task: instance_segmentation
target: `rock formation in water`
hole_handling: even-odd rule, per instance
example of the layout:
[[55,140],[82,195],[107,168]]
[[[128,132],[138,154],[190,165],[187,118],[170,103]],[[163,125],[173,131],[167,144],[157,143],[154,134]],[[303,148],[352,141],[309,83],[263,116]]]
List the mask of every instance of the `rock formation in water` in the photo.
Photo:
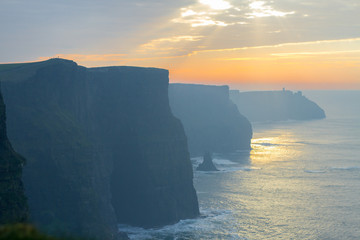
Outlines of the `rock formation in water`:
[[301,92],[294,93],[285,89],[282,91],[264,91],[244,92],[240,92],[237,90],[230,91],[230,95],[232,100],[237,106],[240,112],[246,116],[251,122],[260,121],[269,121],[292,120],[303,120],[320,119],[325,118],[325,112],[317,104],[303,96]]
[[204,154],[203,161],[201,164],[200,163],[196,170],[201,171],[219,171],[215,166],[213,162],[212,158],[209,152],[207,152]]
[[2,96],[0,91],[0,224],[22,222],[27,221],[28,217],[28,210],[27,203],[21,178],[22,174],[22,169],[25,162],[24,158],[17,154],[13,149],[7,137],[6,126],[6,116],[5,107]]
[[24,181],[33,220],[49,231],[78,233],[82,236],[89,236],[104,239],[113,239],[117,230],[117,223],[122,223],[145,227],[154,227],[174,223],[181,219],[197,217],[199,213],[197,199],[192,180],[193,174],[187,146],[187,141],[181,122],[171,114],[168,99],[168,70],[149,68],[125,67],[84,68],[71,61],[60,59],[53,59],[48,61],[4,67],[0,74],[3,84],[4,99],[8,107],[8,115],[9,137],[18,151],[27,158],[28,163],[24,170]]
[[228,86],[197,85],[192,84],[170,84],[169,91],[170,106],[175,116],[179,118],[183,123],[188,140],[189,150],[192,155],[200,155],[207,151],[216,152],[228,152],[238,150],[250,149],[250,143],[252,136],[252,128],[250,122],[244,116],[240,114],[236,106],[229,98],[229,90]]

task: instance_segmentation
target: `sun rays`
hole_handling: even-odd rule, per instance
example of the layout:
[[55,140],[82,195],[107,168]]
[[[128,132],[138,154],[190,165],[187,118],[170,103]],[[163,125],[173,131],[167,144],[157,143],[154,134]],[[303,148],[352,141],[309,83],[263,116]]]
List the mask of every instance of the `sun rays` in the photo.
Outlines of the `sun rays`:
[[[337,87],[336,79],[341,79],[342,83],[349,88],[360,88],[360,39],[354,30],[342,37],[337,37],[337,32],[345,32],[347,26],[351,26],[347,21],[338,25],[336,30],[336,24],[341,20],[337,18],[325,24],[333,24],[328,28],[321,28],[322,21],[327,21],[317,2],[288,2],[284,0],[274,1],[241,0],[237,1],[227,0],[196,0],[190,2],[179,4],[160,17],[154,18],[153,22],[144,22],[131,36],[132,47],[122,46],[122,41],[113,40],[103,55],[100,51],[60,54],[52,55],[73,59],[86,66],[123,65],[150,66],[170,69],[171,81],[184,82],[247,84],[267,85],[272,84],[299,86],[303,84],[316,88],[323,87],[325,82],[331,83],[324,87]],[[349,15],[360,6],[343,3],[344,8],[338,10],[349,11]],[[145,8],[152,7],[149,11],[157,7],[145,2],[141,4],[137,4],[138,8]],[[168,2],[157,5],[172,5]]]

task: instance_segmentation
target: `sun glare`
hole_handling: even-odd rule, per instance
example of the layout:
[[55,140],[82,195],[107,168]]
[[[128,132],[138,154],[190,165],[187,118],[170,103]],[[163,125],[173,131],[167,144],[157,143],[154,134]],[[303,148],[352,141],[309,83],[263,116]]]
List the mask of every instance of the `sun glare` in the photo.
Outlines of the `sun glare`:
[[225,10],[231,8],[232,6],[229,2],[222,0],[200,0],[199,2],[202,4],[207,5],[211,8],[215,10]]
[[256,10],[260,9],[264,9],[264,6],[265,2],[261,1],[256,1],[250,4],[250,6],[251,9],[258,9]]
[[282,161],[288,157],[293,156],[299,153],[294,149],[296,148],[290,149],[287,146],[290,144],[294,145],[297,144],[295,140],[293,135],[289,133],[290,134],[271,137],[253,138],[251,144],[252,150],[251,159],[252,163],[262,164],[266,164],[270,162],[278,161]]
[[186,11],[181,13],[181,16],[184,17],[196,15],[198,14],[194,11],[190,9],[189,9],[187,10]]

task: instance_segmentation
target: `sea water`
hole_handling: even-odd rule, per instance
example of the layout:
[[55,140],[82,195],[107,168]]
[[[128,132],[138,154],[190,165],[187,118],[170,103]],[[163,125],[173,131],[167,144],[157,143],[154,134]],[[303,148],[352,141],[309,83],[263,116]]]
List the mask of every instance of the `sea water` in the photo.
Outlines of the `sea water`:
[[[177,224],[157,229],[143,229],[121,225],[120,229],[128,233],[130,239],[298,239],[342,239],[360,239],[360,92],[353,91],[345,92],[305,92],[304,94],[324,108],[328,118],[323,120],[305,121],[291,121],[272,123],[253,123],[254,133],[251,152],[238,152],[226,154],[213,154],[214,162],[221,172],[194,172],[194,184],[198,195],[201,214],[200,218],[181,221]],[[202,161],[202,157],[192,158],[194,168]]]

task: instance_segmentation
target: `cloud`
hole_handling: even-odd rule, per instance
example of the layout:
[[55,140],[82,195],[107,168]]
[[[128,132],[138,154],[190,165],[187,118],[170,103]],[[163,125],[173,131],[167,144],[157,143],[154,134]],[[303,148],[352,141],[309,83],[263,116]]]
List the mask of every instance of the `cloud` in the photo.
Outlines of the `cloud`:
[[257,1],[237,1],[235,5],[230,4],[230,2],[223,0],[200,0],[196,3],[182,8],[181,7],[179,17],[172,19],[172,22],[187,24],[193,27],[219,26],[224,27],[247,23],[248,18],[249,19],[261,17],[284,17],[295,14],[297,11],[283,11],[276,9],[276,7],[269,4],[274,4],[273,2]]
[[223,27],[235,24],[237,23],[228,22],[222,19],[220,19],[223,14],[227,14],[227,11],[234,7],[227,1],[223,0],[198,0],[198,2],[194,4],[189,5],[180,9],[180,16],[172,19],[172,23],[178,23],[187,24],[193,27],[218,26]]
[[186,55],[199,45],[199,41],[203,40],[203,36],[197,35],[191,36],[193,35],[182,35],[180,36],[173,36],[171,37],[154,39],[146,43],[139,46],[136,52],[142,55],[139,57],[150,57],[147,55],[151,55],[152,57],[177,56],[181,56]]
[[[176,36],[169,38],[162,38],[154,40],[149,43],[142,45],[143,51],[146,55],[137,54],[82,54],[59,54],[52,56],[69,59],[81,62],[101,62],[138,61],[153,59],[165,59],[189,57],[196,55],[202,55],[217,56],[216,60],[236,61],[259,60],[273,60],[274,57],[293,57],[317,55],[346,54],[356,54],[360,52],[360,38],[315,41],[286,43],[280,44],[235,48],[194,50],[181,55],[171,56],[161,56],[151,55],[149,51],[163,47],[168,44],[176,44],[190,42],[196,42],[202,40],[204,36]],[[246,52],[245,56],[236,57],[237,54],[241,54],[242,52]],[[46,60],[51,57],[40,57],[39,60]],[[167,49],[179,49],[176,47],[170,47]],[[289,52],[290,49],[298,51]],[[201,48],[201,46],[197,46],[197,49]]]
[[139,47],[143,50],[147,50],[151,49],[152,50],[156,50],[160,48],[173,49],[173,44],[181,43],[186,42],[193,42],[201,40],[204,37],[202,36],[191,36],[187,35],[189,36],[175,36],[167,38],[163,38],[155,39],[151,41],[148,43],[142,45]]
[[290,15],[295,14],[295,11],[288,12],[284,12],[273,9],[274,8],[270,6],[266,6],[266,2],[262,1],[255,1],[251,3],[250,2],[249,6],[252,11],[252,12],[246,14],[249,18],[262,17],[269,17],[273,16],[278,17],[283,17],[287,15]]
[[225,10],[231,8],[232,6],[229,2],[222,0],[199,0],[200,3],[206,5],[207,5],[211,8],[215,10]]
[[[323,40],[315,41],[297,42],[293,42],[278,44],[270,45],[266,45],[247,47],[232,48],[216,49],[201,50],[193,51],[191,55],[202,53],[221,52],[233,52],[246,50],[269,49],[277,49],[289,47],[301,47],[305,48],[314,47],[318,48],[320,45],[323,49],[328,48],[332,49],[336,47],[337,48],[342,48],[344,49],[349,48],[349,50],[342,50],[347,52],[356,51],[354,52],[360,51],[360,42],[360,38],[350,38],[348,39]],[[279,54],[281,53],[276,53]]]
[[[209,9],[200,4],[201,5],[197,4],[197,5],[188,6],[188,7],[180,9],[180,16],[177,18],[172,19],[172,22],[175,23],[189,24],[192,27],[215,26],[227,26],[231,24],[233,24],[220,20],[216,19],[216,16],[221,14],[221,10],[220,6],[216,7],[214,6]],[[203,0],[210,3],[212,1]],[[206,5],[208,4],[203,4]]]
[[231,24],[223,21],[214,20],[211,16],[204,16],[207,14],[198,13],[194,12],[194,14],[190,15],[185,14],[188,13],[193,10],[187,10],[184,15],[184,13],[181,14],[181,15],[186,17],[189,16],[193,16],[190,18],[183,18],[185,17],[178,18],[173,19],[172,22],[177,23],[191,24],[191,27],[213,26],[227,26]]
[[303,52],[294,52],[278,53],[274,53],[270,54],[273,56],[284,57],[294,57],[307,55],[305,56],[326,55],[345,54],[353,54],[360,53],[360,50],[345,50],[343,51],[321,51]]
[[[175,1],[157,0],[136,0],[132,1],[118,0],[101,1],[97,0],[61,1],[36,0],[31,2],[26,0],[2,0],[0,10],[0,27],[2,31],[0,38],[2,46],[0,50],[0,62],[36,60],[40,56],[59,56],[55,53],[75,53],[59,55],[79,61],[86,61],[93,66],[98,63],[135,64],[144,64],[143,59],[170,59],[162,61],[158,60],[145,62],[147,66],[171,66],[175,61],[183,62],[199,57],[194,55],[208,56],[212,59],[225,58],[249,60],[257,58],[315,58],[310,55],[338,51],[351,51],[350,47],[345,49],[338,45],[348,45],[347,41],[336,40],[332,42],[323,41],[313,44],[315,40],[334,39],[349,39],[359,37],[360,19],[360,0],[248,0],[179,0]],[[352,49],[359,50],[360,40],[357,46],[352,45]],[[323,54],[322,58],[332,58],[335,56]],[[129,55],[119,54],[102,54],[105,53],[126,53]],[[265,50],[265,55],[260,55],[261,49]],[[255,56],[246,53],[258,52]],[[337,48],[326,47],[329,44]],[[226,64],[238,64],[234,61]]]

